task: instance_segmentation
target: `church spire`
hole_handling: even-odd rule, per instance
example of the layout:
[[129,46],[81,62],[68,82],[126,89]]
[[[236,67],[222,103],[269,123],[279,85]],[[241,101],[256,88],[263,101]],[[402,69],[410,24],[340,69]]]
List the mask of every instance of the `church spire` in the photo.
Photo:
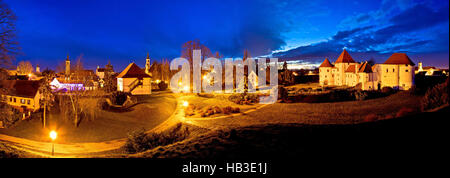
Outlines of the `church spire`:
[[145,68],[145,73],[150,74],[150,64],[151,66],[150,62],[149,53],[147,53],[146,61]]

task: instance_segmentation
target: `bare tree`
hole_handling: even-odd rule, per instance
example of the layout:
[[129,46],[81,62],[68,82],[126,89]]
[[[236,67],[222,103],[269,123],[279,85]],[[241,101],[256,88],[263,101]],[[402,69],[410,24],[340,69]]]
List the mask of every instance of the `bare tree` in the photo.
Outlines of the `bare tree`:
[[71,70],[72,69],[75,71],[79,71],[84,70],[83,58],[83,54],[82,54],[78,56],[75,63],[71,66]]
[[16,30],[15,27],[16,17],[12,10],[10,9],[8,5],[4,3],[0,0],[0,67],[4,68],[6,67],[10,67],[15,57],[19,52],[20,49],[16,40],[16,33],[15,35]]
[[202,44],[201,44],[199,40],[192,40],[194,41],[189,41],[183,44],[182,48],[181,57],[185,58],[186,60],[187,58],[190,63],[192,68],[193,60],[193,50],[200,49],[202,54],[201,59],[202,61],[207,58],[213,56],[209,48]]
[[42,81],[40,86],[39,91],[41,93],[41,97],[40,102],[43,106],[43,126],[45,129],[46,125],[46,113],[47,109],[52,107],[54,102],[55,97],[52,92],[52,90],[50,84],[51,81],[54,77],[54,73],[48,72],[42,74],[44,74],[44,77]]

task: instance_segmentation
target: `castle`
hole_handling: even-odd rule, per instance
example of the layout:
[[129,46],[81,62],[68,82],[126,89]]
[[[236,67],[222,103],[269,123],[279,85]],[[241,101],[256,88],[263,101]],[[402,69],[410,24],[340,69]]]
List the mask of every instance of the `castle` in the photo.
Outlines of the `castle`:
[[389,87],[401,90],[407,90],[413,86],[414,86],[415,65],[405,53],[393,53],[384,63],[371,66],[367,61],[361,63],[355,62],[348,52],[344,49],[338,58],[332,65],[327,57],[319,67],[319,82],[321,86],[325,86],[329,85],[336,86],[346,86],[359,88],[363,90],[378,90],[384,87]]

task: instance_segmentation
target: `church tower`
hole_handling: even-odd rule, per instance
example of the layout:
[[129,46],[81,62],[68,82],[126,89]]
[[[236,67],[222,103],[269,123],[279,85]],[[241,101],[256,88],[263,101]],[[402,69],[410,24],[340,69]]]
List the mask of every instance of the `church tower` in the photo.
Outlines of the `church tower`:
[[145,72],[146,74],[150,74],[150,66],[151,66],[150,62],[149,53],[147,53],[147,55],[145,67]]
[[65,62],[65,73],[66,75],[70,75],[70,61],[69,56],[68,54]]
[[36,66],[36,72],[39,73],[40,73],[40,68],[38,63]]

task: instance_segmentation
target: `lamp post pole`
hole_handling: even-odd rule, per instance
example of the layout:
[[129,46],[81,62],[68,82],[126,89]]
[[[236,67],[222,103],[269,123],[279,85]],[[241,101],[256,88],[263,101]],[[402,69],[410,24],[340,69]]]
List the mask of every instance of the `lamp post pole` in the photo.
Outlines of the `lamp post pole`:
[[51,131],[50,133],[50,137],[52,140],[52,156],[54,156],[54,141],[57,137],[57,133],[55,131]]

